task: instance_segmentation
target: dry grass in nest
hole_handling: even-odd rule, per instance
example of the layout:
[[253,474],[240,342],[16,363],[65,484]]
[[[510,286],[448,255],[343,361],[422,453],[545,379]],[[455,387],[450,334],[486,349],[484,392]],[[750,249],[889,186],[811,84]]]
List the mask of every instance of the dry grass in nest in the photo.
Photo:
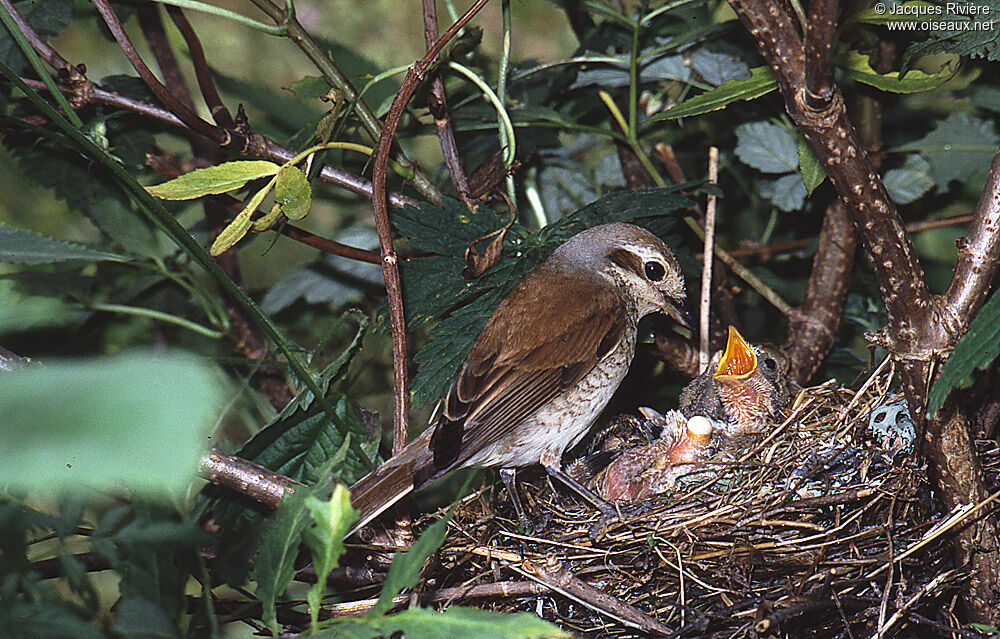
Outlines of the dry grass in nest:
[[[722,465],[716,479],[693,483],[638,507],[622,508],[623,520],[602,526],[597,511],[543,481],[521,485],[527,509],[537,520],[532,535],[522,533],[505,494],[482,491],[463,500],[457,507],[446,542],[425,574],[423,601],[441,603],[456,602],[499,610],[534,612],[581,636],[625,637],[654,635],[724,637],[788,636],[807,637],[937,636],[976,635],[960,628],[956,600],[965,576],[953,568],[948,547],[951,533],[982,510],[938,513],[930,497],[925,469],[906,462],[846,485],[821,487],[816,497],[804,497],[786,487],[794,472],[807,466],[819,445],[831,442],[861,442],[868,415],[876,408],[900,398],[889,391],[892,370],[879,370],[857,393],[830,382],[801,392],[782,424],[737,461]],[[1000,455],[984,450],[988,473],[1000,471]]]

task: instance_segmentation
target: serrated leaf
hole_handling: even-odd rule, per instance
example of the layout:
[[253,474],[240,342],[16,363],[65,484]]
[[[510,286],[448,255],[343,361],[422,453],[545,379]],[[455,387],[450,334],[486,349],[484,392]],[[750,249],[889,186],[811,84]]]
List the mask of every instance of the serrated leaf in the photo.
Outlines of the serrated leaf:
[[932,189],[935,184],[934,180],[930,175],[930,166],[926,160],[918,154],[909,154],[901,168],[888,170],[882,180],[892,200],[901,205],[908,204],[918,199]]
[[801,209],[805,201],[806,195],[806,190],[800,175],[796,173],[783,176],[773,180],[762,180],[758,186],[758,190],[761,195],[782,211],[789,212]]
[[259,548],[254,571],[257,587],[256,594],[263,607],[262,621],[271,629],[273,636],[279,635],[275,604],[294,576],[294,563],[303,531],[309,522],[309,512],[305,505],[312,492],[308,489],[304,488],[291,495],[286,495],[266,526]]
[[[912,60],[922,56],[945,52],[957,54],[962,56],[981,57],[991,61],[1000,60],[1000,30],[997,23],[997,17],[1000,13],[1000,3],[995,0],[978,0],[974,3],[944,3],[944,11],[930,17],[938,28],[928,31],[929,39],[923,42],[911,44],[904,56],[904,67]],[[960,9],[966,7],[977,7],[981,12],[974,14],[950,10],[953,7]],[[958,27],[953,29],[941,28],[951,25]]]
[[377,631],[377,636],[389,636],[401,633],[408,639],[452,639],[456,637],[488,637],[492,639],[553,639],[571,637],[569,633],[531,613],[516,613],[512,614],[461,606],[452,606],[440,612],[424,608],[411,608],[391,616],[368,617],[335,625],[313,636],[319,639],[329,639],[345,637],[358,639],[374,636],[366,633],[373,629]]
[[57,240],[29,231],[13,228],[0,224],[0,262],[23,264],[43,264],[75,260],[96,261],[130,261],[128,257],[94,249],[88,246],[72,242]]
[[326,588],[327,575],[338,565],[338,560],[344,552],[343,539],[348,529],[358,519],[358,513],[351,507],[350,494],[344,484],[338,484],[329,500],[322,501],[313,496],[308,497],[305,503],[314,524],[305,530],[304,540],[311,551],[318,581],[307,592],[312,628],[316,628],[321,601]]
[[777,89],[777,83],[772,72],[769,67],[758,67],[750,70],[751,78],[730,80],[724,84],[693,97],[669,109],[650,118],[651,121],[684,117],[691,117],[722,109],[738,100],[749,101],[767,94]]
[[210,248],[211,256],[217,256],[229,249],[243,238],[252,226],[251,216],[270,191],[271,183],[257,191],[244,208],[218,235]]
[[272,162],[259,160],[249,160],[247,161],[233,161],[209,167],[197,169],[156,186],[146,187],[147,192],[156,197],[167,200],[187,200],[209,195],[227,193],[241,188],[253,180],[273,176],[279,172],[281,166]]
[[809,196],[825,180],[826,176],[825,169],[810,145],[800,135],[797,142],[799,165],[799,173],[807,193]]
[[743,124],[736,128],[737,142],[735,152],[742,162],[753,168],[766,173],[785,173],[796,171],[799,165],[798,152],[795,136],[788,130],[771,122],[760,121]]
[[851,79],[888,92],[907,94],[933,90],[949,80],[959,71],[957,66],[953,69],[946,68],[935,74],[929,74],[921,70],[909,69],[904,75],[902,71],[883,74],[878,73],[871,67],[869,57],[855,51],[851,51],[845,55],[838,58],[837,63]]
[[[22,0],[14,3],[15,7],[21,15],[31,26],[36,33],[44,38],[54,36],[62,32],[70,23],[73,17],[73,5],[72,0]],[[5,27],[0,29],[0,60],[16,71],[20,72],[29,67],[29,63]]]
[[309,213],[311,205],[311,187],[305,174],[298,168],[287,164],[278,172],[275,182],[275,199],[283,214],[291,220],[298,220],[303,218]]
[[934,384],[928,397],[928,411],[932,415],[940,408],[953,389],[967,386],[971,381],[974,370],[985,368],[1000,355],[1000,295],[994,293],[970,323],[968,330],[956,344],[953,352],[943,366],[940,375]]
[[449,514],[435,522],[424,531],[409,550],[394,556],[377,602],[371,611],[370,616],[383,615],[391,609],[394,597],[404,590],[416,585],[427,558],[441,546],[447,533],[447,527],[451,519],[451,512]]
[[44,493],[98,486],[108,488],[122,484],[139,491],[182,494],[194,478],[200,456],[206,447],[207,429],[214,425],[220,405],[220,387],[211,370],[199,359],[179,354],[164,356],[138,354],[70,362],[46,361],[45,367],[26,367],[0,375],[0,476],[5,487]]
[[952,114],[938,125],[935,129],[921,140],[903,145],[899,150],[906,151],[919,151],[930,165],[930,174],[937,185],[938,192],[946,189],[952,180],[965,181],[975,175],[985,174],[993,159],[1000,139],[997,135],[993,124],[966,113],[959,112]]

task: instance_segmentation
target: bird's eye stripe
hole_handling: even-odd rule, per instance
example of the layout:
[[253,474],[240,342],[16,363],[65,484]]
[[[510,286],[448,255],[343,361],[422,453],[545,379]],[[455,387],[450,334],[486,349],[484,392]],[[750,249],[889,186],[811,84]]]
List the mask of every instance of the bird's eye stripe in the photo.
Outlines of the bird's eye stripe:
[[640,257],[634,253],[624,248],[617,248],[608,253],[608,259],[613,263],[625,270],[632,271],[641,277],[643,274],[643,265]]

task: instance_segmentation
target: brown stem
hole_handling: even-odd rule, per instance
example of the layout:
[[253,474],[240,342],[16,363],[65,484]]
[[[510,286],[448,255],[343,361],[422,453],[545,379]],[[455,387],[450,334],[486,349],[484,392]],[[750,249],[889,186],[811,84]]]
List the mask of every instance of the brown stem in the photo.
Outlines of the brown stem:
[[830,103],[834,91],[833,66],[833,48],[836,30],[837,0],[812,0],[810,7],[811,14],[806,26],[805,47],[806,73],[806,98],[813,108],[820,109]]
[[[454,189],[464,203],[471,208],[476,204],[470,199],[470,185],[460,159],[451,123],[443,78],[435,72],[431,79],[428,106],[435,122],[435,127],[445,164],[448,169]],[[422,0],[425,43],[429,49],[438,38],[436,0]]]
[[124,54],[150,90],[168,109],[194,131],[225,147],[233,146],[244,147],[247,141],[234,139],[242,136],[213,125],[203,120],[178,97],[174,95],[158,80],[139,55],[107,0],[92,0],[95,7],[101,15]]
[[206,59],[203,48],[195,31],[180,8],[173,6],[167,6],[166,9],[168,14],[181,33],[187,45],[191,57],[199,87],[205,102],[209,109],[216,124],[227,129],[234,129],[236,125],[229,111],[219,96]]
[[213,448],[202,457],[199,468],[199,476],[213,484],[235,491],[271,508],[277,508],[286,494],[293,493],[304,484],[246,460]]
[[373,172],[373,200],[374,215],[382,253],[382,266],[388,299],[393,346],[394,384],[394,453],[401,449],[408,441],[409,383],[407,371],[407,350],[401,286],[398,269],[398,257],[393,246],[388,214],[387,189],[388,161],[393,139],[406,106],[427,70],[440,53],[445,44],[481,10],[488,0],[478,0],[429,48],[424,56],[408,70],[402,85],[393,102],[381,131],[377,148]]
[[842,204],[838,200],[829,206],[824,217],[818,245],[808,283],[805,298],[800,306],[789,315],[788,337],[784,349],[791,362],[790,375],[797,383],[804,384],[810,379],[835,343],[843,306],[849,286],[856,244],[856,236],[849,217]]

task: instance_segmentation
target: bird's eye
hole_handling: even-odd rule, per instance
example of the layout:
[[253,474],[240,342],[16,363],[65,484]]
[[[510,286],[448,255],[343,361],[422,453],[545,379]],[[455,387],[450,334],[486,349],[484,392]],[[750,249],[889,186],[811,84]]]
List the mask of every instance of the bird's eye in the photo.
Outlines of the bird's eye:
[[657,282],[663,279],[665,272],[665,268],[661,263],[654,261],[649,261],[644,264],[644,269],[645,275],[650,281]]
[[764,360],[764,365],[770,370],[775,370],[777,366],[776,362],[774,359],[768,358]]

